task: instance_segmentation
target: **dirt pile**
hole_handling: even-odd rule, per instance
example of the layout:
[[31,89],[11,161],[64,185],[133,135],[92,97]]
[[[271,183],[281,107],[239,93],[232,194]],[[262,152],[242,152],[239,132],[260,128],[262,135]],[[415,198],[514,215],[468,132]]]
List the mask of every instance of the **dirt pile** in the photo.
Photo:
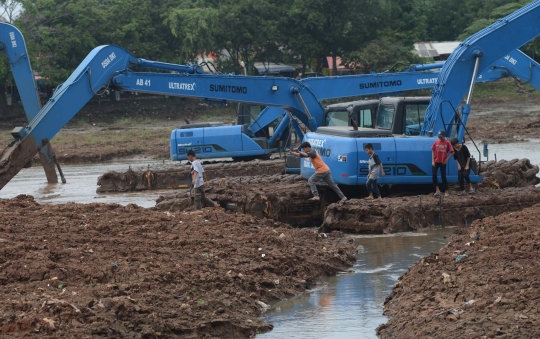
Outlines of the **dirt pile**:
[[384,304],[385,314],[390,317],[387,324],[379,326],[377,333],[382,338],[493,338],[497,337],[514,338],[540,338],[540,310],[538,304],[540,297],[540,282],[538,278],[540,270],[540,263],[538,259],[540,248],[540,204],[519,212],[507,213],[475,222],[471,228],[457,230],[462,235],[457,235],[437,253],[432,254],[419,261],[400,277]]
[[540,203],[540,188],[532,187],[510,188],[499,190],[483,189],[479,190],[473,195],[461,197],[453,194],[440,200],[432,195],[420,195],[412,197],[384,198],[382,202],[362,199],[352,199],[344,206],[330,205],[327,210],[320,230],[326,232],[337,230],[350,233],[392,233],[416,230],[436,225],[457,226],[468,226],[475,220],[498,215],[505,212],[516,211]]
[[538,138],[538,131],[540,127],[540,119],[538,107],[538,98],[529,97],[523,100],[498,100],[498,98],[492,98],[485,100],[475,100],[473,107],[473,112],[470,116],[467,125],[468,130],[474,138],[492,143],[508,143],[523,142],[529,139],[534,139]]
[[537,117],[513,117],[503,122],[486,124],[485,119],[477,121],[472,120],[468,127],[469,132],[477,139],[492,143],[511,143],[528,141],[526,139],[534,139],[538,138],[538,133],[540,126],[540,119]]
[[[358,199],[352,199],[341,207],[334,204],[339,198],[325,185],[320,183],[319,188],[322,198],[320,202],[309,201],[311,194],[306,181],[297,175],[260,175],[256,176],[216,179],[210,181],[210,189],[206,192],[211,199],[218,202],[226,209],[297,225],[322,226],[321,231],[337,230],[358,233],[391,233],[418,229],[436,225],[470,225],[474,220],[528,207],[540,202],[540,190],[530,187],[540,181],[536,176],[539,170],[538,166],[531,165],[528,159],[515,160],[509,161],[490,162],[481,166],[485,177],[474,196],[459,197],[455,191],[441,203],[431,195],[410,195],[406,197],[386,198],[382,203]],[[193,209],[189,193],[186,190],[158,198],[156,208],[165,211],[181,211]]]
[[540,202],[540,190],[531,186],[538,184],[540,180],[537,176],[539,170],[539,166],[533,166],[528,159],[515,159],[510,161],[502,160],[497,162],[491,161],[483,164],[481,173],[484,177],[475,194],[471,196],[459,197],[452,189],[450,197],[444,198],[441,204],[439,200],[429,195],[420,195],[412,197],[387,198],[381,203],[363,200],[353,199],[347,204],[341,207],[334,205],[328,207],[321,230],[325,231],[338,230],[349,232],[392,233],[403,231],[409,231],[436,225],[468,226],[475,220],[498,215],[502,213],[520,210]]
[[147,209],[132,205],[87,204],[39,205],[29,196],[20,196],[13,199],[0,201],[0,316],[0,336],[11,337],[24,336],[34,333],[41,337],[188,338],[230,338],[247,337],[273,328],[258,318],[268,302],[304,291],[313,284],[318,276],[332,274],[355,262],[355,250],[350,240],[342,239],[338,232],[324,237],[306,229],[295,229],[275,221],[210,209],[188,213],[173,213]]
[[[338,196],[325,185],[319,185],[321,196],[321,201],[308,201],[312,196],[306,180],[297,175],[284,175],[277,174],[269,176],[257,176],[215,179],[210,181],[210,189],[206,190],[209,198],[220,203],[221,206],[228,210],[245,213],[259,217],[264,217],[297,225],[304,225],[319,226],[322,221],[325,209],[329,204],[338,200]],[[165,211],[180,211],[193,209],[189,192],[183,191],[173,195],[160,197],[157,201],[156,208]]]
[[522,187],[534,185],[540,183],[540,178],[536,177],[539,171],[539,167],[530,163],[529,159],[514,159],[509,161],[501,160],[497,162],[493,161],[489,161],[481,166],[481,174],[484,175],[484,179],[479,183],[478,187],[493,188]]
[[[111,171],[98,178],[97,186],[98,184],[97,192],[117,192],[136,191],[152,189],[160,189],[183,188],[187,187],[189,180],[191,165],[182,165],[178,163],[165,165],[149,166],[143,168],[133,169],[129,168],[126,172],[119,172]],[[205,171],[209,179],[229,177],[243,177],[261,175],[272,175],[283,172],[285,168],[285,161],[282,159],[274,160],[256,160],[245,162],[233,162],[203,163]]]

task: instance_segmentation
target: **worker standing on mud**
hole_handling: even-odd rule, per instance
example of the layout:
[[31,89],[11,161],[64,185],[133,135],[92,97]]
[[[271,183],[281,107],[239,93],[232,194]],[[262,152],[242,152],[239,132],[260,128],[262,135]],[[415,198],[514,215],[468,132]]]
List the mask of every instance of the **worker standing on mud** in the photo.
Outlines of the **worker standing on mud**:
[[[446,138],[446,131],[442,129],[438,131],[438,140],[436,140],[432,146],[432,177],[433,183],[436,191],[434,195],[437,196],[441,196],[441,191],[447,198],[448,194],[446,191],[448,190],[448,185],[446,175],[446,167],[447,161],[451,158],[454,153],[453,148],[451,144]],[[439,189],[437,174],[439,167],[440,168],[442,183],[442,185]]]
[[364,149],[370,157],[368,163],[369,172],[367,176],[367,180],[366,185],[369,195],[366,199],[371,200],[375,198],[379,200],[383,200],[377,185],[377,181],[380,171],[382,176],[386,176],[381,162],[378,155],[374,152],[373,147],[371,143],[366,143]]
[[204,204],[215,207],[220,207],[219,205],[207,197],[205,195],[205,187],[208,187],[208,183],[207,178],[201,163],[196,158],[196,154],[194,150],[189,150],[187,154],[189,160],[191,164],[191,168],[192,184],[195,191],[195,206],[197,210],[201,210]]
[[340,199],[338,203],[341,206],[347,199],[334,181],[333,181],[329,167],[325,164],[321,157],[316,150],[312,149],[309,142],[303,142],[299,147],[304,151],[294,150],[288,150],[289,154],[303,158],[308,158],[315,169],[315,173],[307,180],[314,198],[308,200],[316,201],[320,200],[319,194],[316,185],[316,183],[322,180],[331,188],[336,192]]
[[460,193],[458,195],[462,196],[466,195],[465,190],[465,181],[469,184],[469,194],[473,194],[475,191],[472,184],[469,176],[470,172],[470,153],[467,147],[459,142],[457,138],[452,138],[450,141],[454,149],[454,158],[457,164],[458,170],[458,180],[460,189]]

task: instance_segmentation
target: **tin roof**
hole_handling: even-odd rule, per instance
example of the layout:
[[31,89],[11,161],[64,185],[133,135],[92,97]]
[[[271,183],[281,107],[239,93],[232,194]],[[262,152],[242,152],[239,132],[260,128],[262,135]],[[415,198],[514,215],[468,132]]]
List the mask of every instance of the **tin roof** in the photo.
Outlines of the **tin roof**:
[[427,42],[422,42],[414,43],[414,48],[416,49],[412,52],[422,57],[437,57],[443,55],[447,55],[451,54],[456,47],[458,47],[461,42],[459,41],[446,41],[442,42],[432,41]]
[[266,62],[265,63],[259,62],[255,62],[253,66],[255,67],[260,74],[267,73],[291,72],[295,72],[295,68],[289,65],[285,64],[270,63]]

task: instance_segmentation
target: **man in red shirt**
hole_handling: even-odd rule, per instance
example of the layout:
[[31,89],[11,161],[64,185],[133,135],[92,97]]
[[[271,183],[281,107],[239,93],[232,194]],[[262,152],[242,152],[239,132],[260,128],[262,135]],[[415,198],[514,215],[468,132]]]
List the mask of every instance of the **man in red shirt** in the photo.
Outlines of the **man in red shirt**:
[[[453,156],[454,152],[453,148],[451,144],[446,138],[446,131],[442,129],[438,131],[438,140],[436,140],[432,146],[432,177],[436,192],[435,191],[435,196],[441,196],[441,193],[448,197],[448,193],[444,193],[448,190],[448,185],[446,175],[446,165],[448,160]],[[439,189],[437,174],[439,168],[440,168],[442,183],[442,187]]]

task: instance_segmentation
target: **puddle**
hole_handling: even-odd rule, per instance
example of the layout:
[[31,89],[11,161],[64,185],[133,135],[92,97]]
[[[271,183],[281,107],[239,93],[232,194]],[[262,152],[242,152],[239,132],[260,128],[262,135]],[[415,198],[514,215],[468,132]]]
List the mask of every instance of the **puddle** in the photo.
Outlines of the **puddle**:
[[[540,148],[540,139],[531,139],[527,142],[520,143],[514,144],[488,144],[489,154],[489,160],[495,160],[495,155],[496,155],[497,160],[507,160],[527,158],[531,161],[531,164],[540,166],[540,152],[536,151]],[[477,151],[473,148],[476,151],[472,151],[471,147],[469,147],[470,152],[477,157]],[[483,144],[479,145],[481,152],[483,148]]]
[[352,268],[353,272],[344,273],[335,277],[322,278],[317,288],[310,293],[276,303],[271,310],[264,316],[264,320],[274,325],[274,330],[256,337],[259,338],[312,338],[316,339],[329,338],[376,338],[375,330],[378,325],[386,322],[386,317],[382,316],[382,305],[396,280],[419,258],[438,250],[448,242],[443,236],[451,234],[453,229],[447,228],[441,230],[418,233],[403,233],[395,235],[375,236],[354,236],[356,243],[362,246],[356,263]]
[[35,200],[40,203],[49,203],[58,204],[70,202],[83,203],[90,203],[94,202],[107,203],[116,203],[124,205],[132,203],[145,207],[151,207],[155,206],[155,201],[159,195],[171,191],[153,191],[122,193],[115,193],[101,194],[96,193],[98,177],[109,171],[126,171],[129,167],[144,166],[151,164],[156,164],[156,162],[132,161],[130,162],[122,162],[76,165],[63,165],[62,169],[67,182],[66,184],[48,184],[42,167],[38,165],[23,170],[0,191],[0,198],[5,199],[12,198],[20,194],[25,194],[34,196]]

